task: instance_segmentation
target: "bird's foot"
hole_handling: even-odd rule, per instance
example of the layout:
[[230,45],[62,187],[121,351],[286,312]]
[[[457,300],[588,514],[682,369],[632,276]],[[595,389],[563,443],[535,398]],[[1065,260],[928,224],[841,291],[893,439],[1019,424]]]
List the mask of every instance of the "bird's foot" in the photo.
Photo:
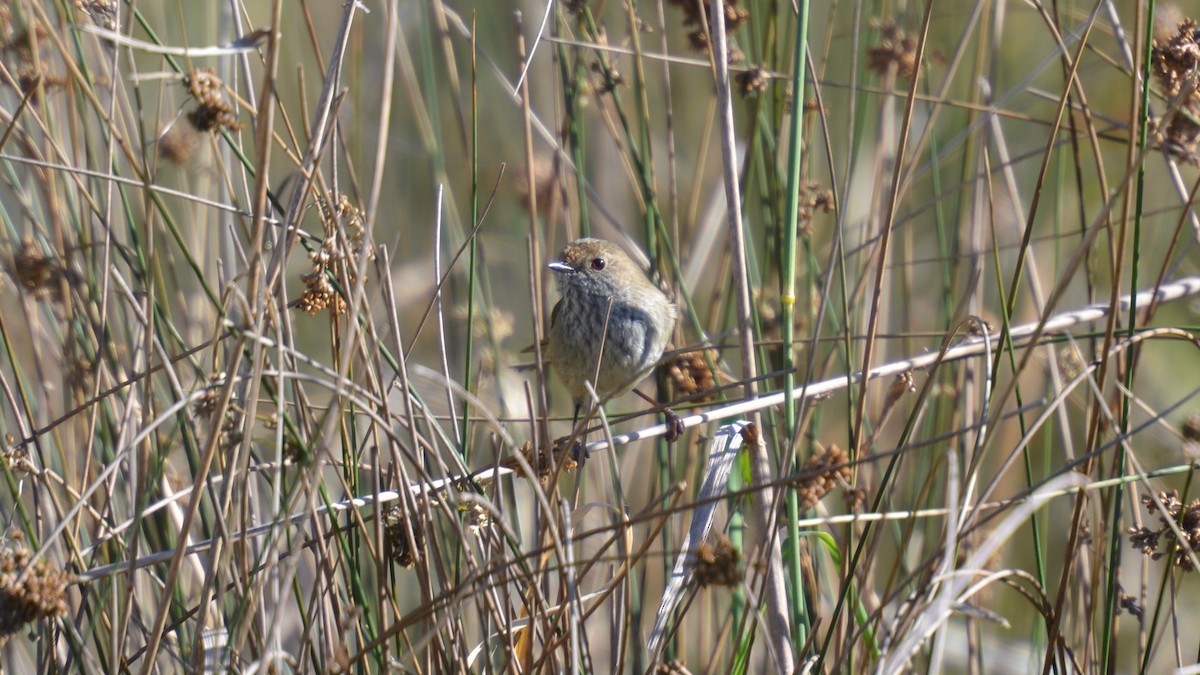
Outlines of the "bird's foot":
[[683,434],[686,429],[683,419],[670,408],[663,408],[664,420],[667,429],[666,434],[666,439],[668,443],[673,443]]
[[588,453],[583,444],[582,439],[574,443],[570,450],[571,457],[575,462],[578,468],[581,470],[586,463],[588,458]]

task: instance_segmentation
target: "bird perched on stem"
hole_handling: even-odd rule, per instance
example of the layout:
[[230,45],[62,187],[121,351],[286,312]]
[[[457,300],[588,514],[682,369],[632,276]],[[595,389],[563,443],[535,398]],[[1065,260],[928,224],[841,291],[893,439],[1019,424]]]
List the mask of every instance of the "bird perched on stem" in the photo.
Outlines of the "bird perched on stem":
[[546,356],[573,398],[576,418],[588,395],[584,382],[592,382],[598,396],[603,400],[629,391],[647,375],[662,355],[677,318],[676,307],[619,245],[599,239],[585,238],[570,242],[558,258],[547,266],[554,272],[561,298],[552,310]]

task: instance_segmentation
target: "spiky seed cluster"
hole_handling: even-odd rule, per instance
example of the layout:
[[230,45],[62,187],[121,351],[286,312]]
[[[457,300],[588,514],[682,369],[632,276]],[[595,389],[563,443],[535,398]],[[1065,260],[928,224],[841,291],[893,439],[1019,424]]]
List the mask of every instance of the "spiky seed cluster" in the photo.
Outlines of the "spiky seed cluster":
[[659,663],[655,671],[656,675],[691,675],[691,671],[686,666],[679,658]]
[[974,317],[974,320],[970,321],[967,326],[967,334],[971,337],[980,337],[992,334],[996,332],[991,323],[978,317]]
[[694,581],[699,587],[718,586],[733,587],[740,583],[743,574],[740,568],[741,554],[726,535],[718,534],[710,540],[699,545],[695,553],[693,575]]
[[[218,441],[221,448],[226,451],[230,451],[244,440],[244,431],[245,409],[232,400],[220,422]],[[198,417],[209,419],[218,408],[224,387],[225,374],[221,372],[216,372],[209,375],[209,384],[202,394],[193,401],[192,406],[193,413]]]
[[1194,551],[1200,551],[1200,499],[1195,499],[1185,506],[1179,498],[1178,490],[1159,493],[1159,500],[1165,509],[1165,513],[1161,511],[1153,498],[1149,495],[1143,495],[1140,500],[1150,513],[1157,516],[1162,526],[1153,530],[1147,527],[1131,528],[1127,531],[1133,548],[1139,550],[1153,560],[1161,558],[1166,552],[1160,550],[1160,539],[1165,533],[1174,542],[1170,526],[1171,520],[1177,525],[1186,541],[1186,548],[1182,542],[1174,546],[1173,564],[1185,572],[1194,570],[1188,548]]
[[312,317],[327,307],[332,307],[332,312],[338,316],[346,310],[345,300],[339,295],[330,282],[324,271],[314,271],[300,276],[300,280],[305,284],[305,289],[299,298],[291,303],[291,306],[302,310]]
[[[321,249],[309,255],[315,264],[319,262],[327,266],[336,260],[349,258],[357,260],[360,251],[364,251],[366,260],[374,259],[374,248],[366,241],[365,214],[351,202],[350,198],[345,193],[336,193],[331,200],[322,200],[318,202],[325,230],[325,237]],[[335,236],[340,230],[347,233],[349,251],[342,251]]]
[[[589,85],[593,93],[597,95],[610,94],[626,84],[626,80],[613,63],[603,64],[596,62],[591,65],[591,71],[598,76],[598,79]],[[601,43],[606,45],[606,41],[602,38]]]
[[1137,598],[1131,595],[1121,592],[1119,603],[1121,608],[1140,621],[1143,617],[1144,613],[1143,607],[1137,602]]
[[854,512],[861,511],[867,504],[867,492],[865,488],[859,487],[845,489],[843,496],[848,510]]
[[814,181],[801,182],[797,214],[797,223],[799,234],[808,235],[812,233],[811,223],[813,218],[818,212],[829,213],[834,209],[834,197],[831,189],[823,189],[819,183]]
[[244,440],[244,411],[239,407],[231,405],[221,423],[219,440],[220,446],[227,454]]
[[15,531],[10,533],[6,545],[0,548],[0,645],[26,625],[40,620],[63,616],[67,611],[65,589],[72,577],[44,560],[32,561],[32,554],[24,544],[22,535]]
[[193,412],[196,416],[208,418],[216,409],[219,402],[220,392],[218,388],[212,387],[205,390],[204,393],[195,400],[192,405]]
[[740,95],[744,98],[750,98],[766,90],[767,86],[770,82],[770,72],[758,64],[749,69],[738,73],[734,76],[735,84]]
[[10,445],[5,448],[2,455],[2,460],[10,471],[20,474],[37,474],[37,467],[32,463],[27,449],[11,445],[13,439],[9,436]]
[[[320,200],[317,204],[322,215],[324,235],[320,246],[308,254],[313,264],[312,272],[300,276],[305,285],[305,292],[289,305],[302,310],[312,316],[329,307],[335,316],[342,314],[347,308],[344,298],[337,292],[329,278],[329,274],[333,275],[345,289],[352,288],[357,280],[353,271],[360,269],[360,252],[365,252],[366,259],[374,259],[373,247],[366,240],[367,236],[363,212],[352,204],[347,195],[339,194],[328,200]],[[342,232],[346,233],[347,239],[342,239]]]
[[18,281],[26,290],[39,294],[55,291],[55,283],[61,275],[61,268],[51,257],[47,256],[43,249],[30,238],[26,238],[23,242],[21,249],[14,254],[13,261],[13,269],[14,275]]
[[918,42],[915,38],[907,35],[903,29],[893,22],[887,21],[876,24],[881,33],[881,41],[868,49],[868,68],[883,77],[893,72],[901,78],[911,78],[916,69],[917,50]]
[[480,530],[485,529],[492,524],[492,512],[476,501],[468,499],[460,499],[457,505],[457,509],[461,515],[463,514],[466,526],[472,533],[477,534]]
[[286,434],[283,449],[283,458],[286,463],[301,465],[307,465],[313,458],[311,450],[292,434]]
[[222,387],[226,377],[224,373],[220,372],[214,372],[209,375],[208,380],[208,385],[203,394],[194,400],[192,404],[193,413],[198,416],[207,418],[215,411],[219,403],[221,395]]
[[815,507],[819,501],[838,486],[848,483],[852,476],[848,454],[837,445],[831,445],[828,449],[810,458],[803,473],[810,476],[796,486],[800,512],[807,511]]
[[715,396],[714,390],[718,385],[717,380],[709,364],[710,359],[715,362],[718,357],[717,349],[708,349],[680,353],[665,364],[666,372],[670,380],[675,397],[698,401],[712,400]]
[[[424,534],[419,521],[415,518],[409,519],[406,527],[404,513],[400,507],[391,507],[384,512],[384,536],[389,556],[396,562],[404,567],[409,568],[415,564],[420,550],[424,545]],[[408,536],[411,527],[412,537]]]
[[[707,2],[699,3],[695,0],[670,0],[670,2],[684,12],[684,26],[692,29],[688,34],[689,41],[694,51],[706,53],[710,50],[710,38],[704,27],[712,27],[711,5]],[[750,11],[739,6],[738,0],[724,0],[723,4],[727,34],[731,34],[750,18]],[[743,55],[730,45],[728,59],[730,63],[742,60]],[[699,5],[703,5],[704,17],[700,13]]]
[[197,69],[184,78],[184,84],[192,98],[196,101],[197,107],[189,113],[188,119],[197,130],[204,132],[236,131],[241,128],[234,106],[225,99],[223,83],[213,69]]
[[[577,463],[571,455],[570,450],[567,444],[568,438],[556,439],[552,454],[543,449],[535,451],[532,442],[526,441],[518,450],[523,459],[534,471],[540,484],[545,486],[553,475],[555,463],[563,464],[562,470],[571,471],[577,468]],[[524,478],[530,478],[524,470],[521,463],[514,457],[502,459],[500,465],[513,471]]]
[[[1166,40],[1155,39],[1152,46],[1151,65],[1153,73],[1168,100],[1173,100],[1188,87],[1200,63],[1200,46],[1197,42],[1197,21],[1186,19],[1179,23],[1175,34]],[[1164,147],[1177,156],[1193,164],[1200,164],[1200,122],[1200,95],[1193,86],[1165,127],[1156,129]]]

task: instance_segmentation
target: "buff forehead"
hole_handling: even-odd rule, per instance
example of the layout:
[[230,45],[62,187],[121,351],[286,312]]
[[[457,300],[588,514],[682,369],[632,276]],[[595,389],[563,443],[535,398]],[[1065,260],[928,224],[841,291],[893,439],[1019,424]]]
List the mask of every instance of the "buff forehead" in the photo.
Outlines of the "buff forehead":
[[624,252],[615,246],[602,241],[594,240],[585,240],[581,243],[574,242],[564,247],[561,256],[563,261],[574,266],[585,263],[598,254],[602,256],[611,257],[625,256]]

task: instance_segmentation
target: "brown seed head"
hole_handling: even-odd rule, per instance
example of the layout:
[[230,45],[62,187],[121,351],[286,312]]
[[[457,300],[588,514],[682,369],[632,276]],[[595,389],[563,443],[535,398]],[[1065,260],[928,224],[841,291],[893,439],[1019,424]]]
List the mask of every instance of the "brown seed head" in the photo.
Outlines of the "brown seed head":
[[384,514],[385,538],[389,554],[392,559],[403,567],[410,568],[416,563],[424,545],[424,532],[418,519],[414,518],[407,519],[407,525],[403,509],[396,507],[386,509]]
[[835,444],[818,454],[812,456],[806,466],[805,473],[808,477],[796,484],[800,511],[804,512],[813,508],[830,492],[839,486],[848,484],[853,474],[846,451]]
[[742,573],[740,568],[741,554],[728,537],[719,533],[712,540],[704,542],[697,547],[695,554],[694,580],[699,587],[714,585],[732,587],[740,583]]
[[72,579],[69,575],[45,560],[34,560],[33,555],[25,545],[19,533],[10,532],[7,540],[0,548],[0,645],[28,624],[45,619],[63,616],[67,611],[65,588]]

